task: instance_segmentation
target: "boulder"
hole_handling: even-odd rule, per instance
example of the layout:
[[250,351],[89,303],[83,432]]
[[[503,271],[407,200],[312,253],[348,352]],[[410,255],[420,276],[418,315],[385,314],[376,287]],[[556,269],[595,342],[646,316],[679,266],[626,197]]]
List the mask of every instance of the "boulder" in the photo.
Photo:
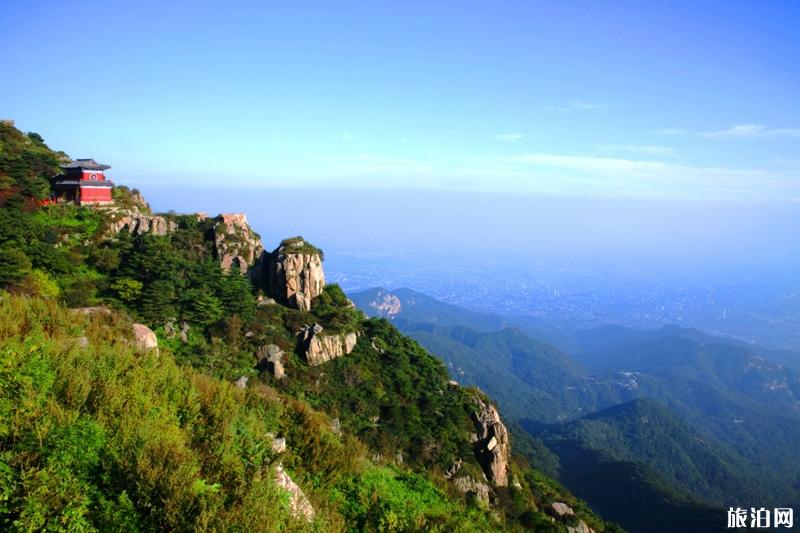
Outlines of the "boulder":
[[510,455],[510,439],[507,429],[503,423],[496,408],[478,397],[473,397],[477,408],[473,415],[473,420],[476,431],[476,439],[473,444],[478,461],[481,465],[488,480],[496,486],[503,487],[508,486],[508,467]]
[[274,453],[278,454],[283,453],[286,449],[286,439],[282,437],[280,438],[273,438],[271,445],[271,449]]
[[149,350],[153,349],[158,350],[158,342],[155,333],[149,328],[143,324],[135,323],[132,327],[135,345],[142,350]]
[[305,518],[309,523],[313,520],[315,515],[315,511],[306,496],[300,488],[284,470],[282,466],[278,465],[275,469],[274,479],[276,484],[285,491],[289,493],[289,505],[292,516],[296,518]]
[[256,356],[258,361],[257,368],[262,371],[271,372],[276,379],[281,379],[285,376],[284,361],[284,353],[276,344],[270,344],[265,346],[261,346],[258,350]]
[[474,497],[479,502],[484,505],[489,505],[492,493],[491,489],[487,484],[477,481],[469,476],[462,476],[454,479],[453,482],[457,490],[466,495]]
[[595,531],[586,524],[583,520],[579,520],[577,525],[573,526],[567,525],[566,528],[568,533],[595,533]]
[[323,327],[317,323],[312,326],[306,326],[300,333],[298,337],[298,345],[301,352],[305,357],[306,361],[312,366],[316,366],[331,360],[351,353],[357,342],[357,335],[354,331],[346,334],[323,334]]
[[560,518],[569,515],[574,515],[574,510],[566,504],[562,502],[553,502],[551,505],[552,514],[555,516]]
[[243,375],[235,382],[236,386],[241,389],[245,389],[249,380],[249,378],[248,377]]
[[322,253],[299,237],[284,240],[278,248],[270,254],[268,261],[266,286],[271,296],[280,302],[292,307],[306,311],[310,310],[312,300],[321,293],[325,285],[324,274],[322,267]]
[[109,225],[109,231],[114,234],[127,230],[129,233],[137,235],[148,234],[163,236],[173,232],[177,229],[177,225],[163,216],[146,214],[139,212],[138,209],[117,212],[111,217],[111,221]]

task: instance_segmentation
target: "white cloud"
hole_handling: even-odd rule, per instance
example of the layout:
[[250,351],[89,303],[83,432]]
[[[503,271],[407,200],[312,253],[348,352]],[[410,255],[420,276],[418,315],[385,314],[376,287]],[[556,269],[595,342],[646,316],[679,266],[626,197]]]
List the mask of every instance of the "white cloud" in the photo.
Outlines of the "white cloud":
[[514,142],[522,139],[525,135],[518,133],[504,133],[496,135],[496,140],[504,142]]
[[760,197],[785,198],[794,196],[800,188],[800,174],[795,171],[776,171],[772,170],[690,166],[662,161],[647,161],[620,158],[548,154],[524,154],[505,158],[509,163],[513,163],[529,172],[568,178],[574,183],[582,183],[586,190],[626,195],[675,196],[697,198],[728,198],[732,197],[749,198]]
[[667,146],[647,145],[629,145],[607,144],[605,145],[600,145],[597,147],[600,151],[607,152],[624,152],[656,156],[669,157],[675,157],[675,149]]
[[750,138],[780,136],[787,136],[800,138],[800,128],[769,128],[760,124],[739,124],[724,130],[704,132],[701,134],[711,139],[738,138]]

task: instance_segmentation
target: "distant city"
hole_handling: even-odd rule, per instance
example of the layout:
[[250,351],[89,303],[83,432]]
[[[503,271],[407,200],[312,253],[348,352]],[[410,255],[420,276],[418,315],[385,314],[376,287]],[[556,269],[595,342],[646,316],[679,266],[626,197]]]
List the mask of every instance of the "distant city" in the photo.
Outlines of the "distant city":
[[382,253],[332,253],[325,259],[329,281],[339,283],[345,291],[356,291],[374,287],[393,289],[405,287],[419,291],[445,302],[475,310],[509,316],[525,316],[541,318],[556,326],[571,328],[591,327],[606,324],[618,324],[639,328],[652,328],[670,324],[692,327],[772,348],[800,349],[800,289],[788,290],[785,282],[772,286],[768,283],[717,281],[706,276],[678,277],[635,271],[548,266],[547,261],[509,260],[505,263],[475,257],[469,258],[412,253],[399,250]]

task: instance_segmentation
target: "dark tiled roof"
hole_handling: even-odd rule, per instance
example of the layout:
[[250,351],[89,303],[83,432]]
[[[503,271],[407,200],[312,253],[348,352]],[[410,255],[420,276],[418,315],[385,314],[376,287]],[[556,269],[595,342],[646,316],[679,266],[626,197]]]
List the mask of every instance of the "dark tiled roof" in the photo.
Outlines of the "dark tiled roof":
[[90,158],[84,159],[78,159],[66,165],[62,165],[63,169],[77,168],[89,170],[105,170],[111,168],[109,165],[99,164],[94,160]]

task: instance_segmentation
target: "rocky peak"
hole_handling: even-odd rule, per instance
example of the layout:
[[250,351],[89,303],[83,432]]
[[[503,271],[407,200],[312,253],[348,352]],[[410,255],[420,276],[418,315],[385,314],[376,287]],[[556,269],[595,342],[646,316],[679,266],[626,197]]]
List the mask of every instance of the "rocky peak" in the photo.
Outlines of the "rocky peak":
[[222,269],[228,271],[234,266],[238,267],[242,273],[250,272],[257,264],[262,256],[264,249],[260,236],[250,228],[244,213],[228,213],[219,215],[214,219],[215,223],[213,229],[215,249]]
[[311,301],[321,293],[325,285],[324,274],[322,267],[323,256],[321,251],[300,237],[296,237],[283,241],[275,251],[270,254],[268,262],[268,286],[270,294],[280,302],[295,308],[307,311],[311,309]]
[[509,434],[496,408],[481,398],[475,397],[475,402],[477,409],[473,414],[473,420],[478,438],[474,444],[477,458],[490,482],[497,486],[503,487],[508,485],[508,468],[510,453],[510,441]]

